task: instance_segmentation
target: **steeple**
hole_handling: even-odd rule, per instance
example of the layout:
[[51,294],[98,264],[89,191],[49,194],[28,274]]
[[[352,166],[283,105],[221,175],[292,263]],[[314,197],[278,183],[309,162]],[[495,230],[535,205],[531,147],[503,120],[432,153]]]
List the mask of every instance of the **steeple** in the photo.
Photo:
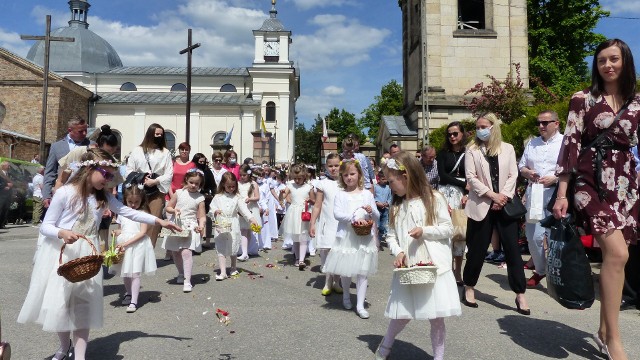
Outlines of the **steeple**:
[[88,28],[87,15],[90,4],[85,0],[70,0],[68,3],[70,7],[71,13],[71,20],[68,22],[70,27],[79,27]]
[[275,7],[276,3],[276,0],[272,0],[272,7],[270,11],[270,18],[275,19],[277,15],[277,11]]

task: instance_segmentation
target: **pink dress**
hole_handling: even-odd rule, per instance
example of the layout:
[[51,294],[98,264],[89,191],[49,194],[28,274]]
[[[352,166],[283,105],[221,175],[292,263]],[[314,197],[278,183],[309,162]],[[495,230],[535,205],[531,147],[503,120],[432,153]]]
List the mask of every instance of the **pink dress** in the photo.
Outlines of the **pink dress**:
[[[195,163],[191,161],[183,165],[178,163],[177,161],[174,161],[173,166],[173,175],[171,185],[171,191],[174,192],[179,189],[183,188],[183,183],[185,175],[187,171],[196,167]],[[170,201],[170,196],[168,192],[165,199]]]
[[239,179],[239,170],[240,166],[238,164],[232,165],[234,166],[229,166],[225,164],[223,164],[222,167],[223,168],[232,173],[236,176],[236,179]]

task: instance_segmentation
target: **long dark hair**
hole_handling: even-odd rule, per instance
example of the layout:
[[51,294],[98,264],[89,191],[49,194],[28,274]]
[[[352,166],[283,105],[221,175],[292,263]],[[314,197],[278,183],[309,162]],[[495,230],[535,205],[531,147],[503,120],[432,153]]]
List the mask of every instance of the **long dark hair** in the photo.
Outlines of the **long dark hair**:
[[[163,150],[166,146],[166,136],[165,129],[160,125],[156,123],[152,123],[148,128],[146,132],[142,142],[140,145],[145,153],[149,152],[149,150],[153,150],[157,148]],[[163,131],[161,145],[158,147],[154,141],[156,129],[160,129]]]
[[624,101],[628,101],[634,98],[636,93],[636,74],[635,67],[631,50],[625,42],[617,38],[607,40],[598,45],[595,51],[592,64],[592,79],[590,89],[591,94],[595,97],[600,96],[604,91],[604,82],[598,70],[598,56],[601,51],[612,46],[616,46],[621,50],[622,60],[622,70],[618,79],[620,95],[623,97]]
[[449,152],[453,152],[453,147],[449,140],[448,130],[452,127],[458,127],[459,131],[461,132],[463,137],[462,138],[459,143],[464,151],[465,144],[467,143],[467,135],[465,131],[464,127],[462,123],[458,121],[454,121],[450,123],[449,123],[445,131],[445,137],[446,137],[445,141],[443,145],[443,150],[445,150]]
[[[192,158],[191,162],[192,161],[198,169],[204,171],[208,169],[208,163],[207,159],[205,155],[201,153],[196,153]],[[203,158],[205,159],[205,164],[201,164],[200,165],[199,160]]]

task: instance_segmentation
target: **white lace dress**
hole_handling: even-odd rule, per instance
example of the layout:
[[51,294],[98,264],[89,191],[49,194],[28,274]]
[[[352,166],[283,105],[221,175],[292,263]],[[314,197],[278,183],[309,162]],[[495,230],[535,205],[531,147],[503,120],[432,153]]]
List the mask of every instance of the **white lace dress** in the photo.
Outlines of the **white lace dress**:
[[[131,277],[135,274],[139,274],[143,273],[149,275],[154,274],[157,268],[153,246],[149,237],[145,234],[142,238],[126,248],[124,257],[122,263],[112,265],[109,269],[109,273],[118,275],[124,277]],[[123,217],[119,217],[118,222],[121,226],[121,233],[116,239],[117,244],[123,244],[140,232],[141,224]]]
[[[215,195],[210,205],[210,210],[208,216],[212,218],[214,222],[214,239],[216,250],[220,255],[227,256],[235,256],[238,252],[240,245],[240,240],[241,236],[239,222],[239,215],[250,221],[253,217],[252,213],[248,209],[243,199],[238,195],[224,193]],[[214,215],[217,210],[222,212],[217,216]],[[216,223],[220,224],[224,224],[227,226],[217,226]]]
[[[418,198],[405,201],[400,205],[393,224],[390,223],[387,239],[391,252],[396,256],[403,251],[407,256],[407,262],[410,266],[420,262],[433,262],[438,268],[435,284],[413,285],[406,285],[400,284],[397,274],[393,274],[389,299],[385,312],[385,316],[392,319],[431,319],[452,316],[461,314],[459,295],[454,276],[451,267],[452,259],[450,239],[453,229],[446,199],[436,193],[437,207],[437,225],[427,226],[425,218],[426,213],[422,200]],[[422,227],[423,233],[421,239],[414,239],[408,235],[409,231],[416,227]]]
[[328,249],[332,248],[336,238],[338,223],[334,216],[334,203],[335,197],[339,190],[337,181],[326,178],[321,180],[317,181],[316,189],[323,192],[323,200],[321,206],[321,212],[316,222],[316,227],[315,246],[319,249]]
[[[286,185],[289,190],[291,195],[291,202],[287,209],[279,230],[284,237],[291,237],[295,243],[296,242],[308,239],[309,222],[302,222],[301,217],[302,213],[305,209],[305,201],[309,198],[309,194],[313,187],[309,184],[297,185],[294,183],[289,183]],[[307,211],[311,212],[311,208],[309,206]]]
[[[248,198],[248,194],[252,183],[254,184],[254,188],[258,190],[258,184],[253,182],[242,183],[238,182],[238,192],[244,202]],[[260,208],[257,202],[251,202],[246,205],[252,214],[252,216],[256,219],[261,223]],[[244,218],[240,218],[239,222],[241,231],[242,230],[250,229],[250,224]]]
[[198,226],[197,211],[199,204],[204,202],[205,198],[200,192],[196,192],[192,193],[184,189],[176,189],[177,199],[175,208],[181,210],[180,218],[182,222],[182,227],[190,230],[190,235],[186,237],[166,236],[163,241],[162,248],[171,251],[178,251],[182,249],[188,249],[200,252],[202,251],[201,240],[201,235],[194,230]]

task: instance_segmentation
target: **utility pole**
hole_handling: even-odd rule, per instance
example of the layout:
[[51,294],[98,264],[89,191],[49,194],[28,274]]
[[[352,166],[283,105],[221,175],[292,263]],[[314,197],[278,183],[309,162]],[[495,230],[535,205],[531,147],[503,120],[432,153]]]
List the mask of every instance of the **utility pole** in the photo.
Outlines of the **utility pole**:
[[187,60],[187,88],[186,111],[186,142],[189,143],[190,139],[190,122],[191,100],[191,81],[192,73],[191,75],[192,65],[192,51],[202,45],[200,43],[192,44],[192,31],[191,27],[188,31],[188,44],[187,48],[183,49],[178,53],[181,54],[188,53]]
[[47,106],[48,87],[49,67],[50,43],[51,41],[70,42],[74,42],[76,38],[70,37],[52,37],[50,33],[51,23],[51,15],[46,15],[46,25],[45,36],[20,35],[22,40],[44,40],[45,49],[44,58],[44,72],[42,108],[40,142],[39,152],[40,156],[40,161],[42,165],[46,164],[45,144],[46,142],[45,136],[46,128]]

